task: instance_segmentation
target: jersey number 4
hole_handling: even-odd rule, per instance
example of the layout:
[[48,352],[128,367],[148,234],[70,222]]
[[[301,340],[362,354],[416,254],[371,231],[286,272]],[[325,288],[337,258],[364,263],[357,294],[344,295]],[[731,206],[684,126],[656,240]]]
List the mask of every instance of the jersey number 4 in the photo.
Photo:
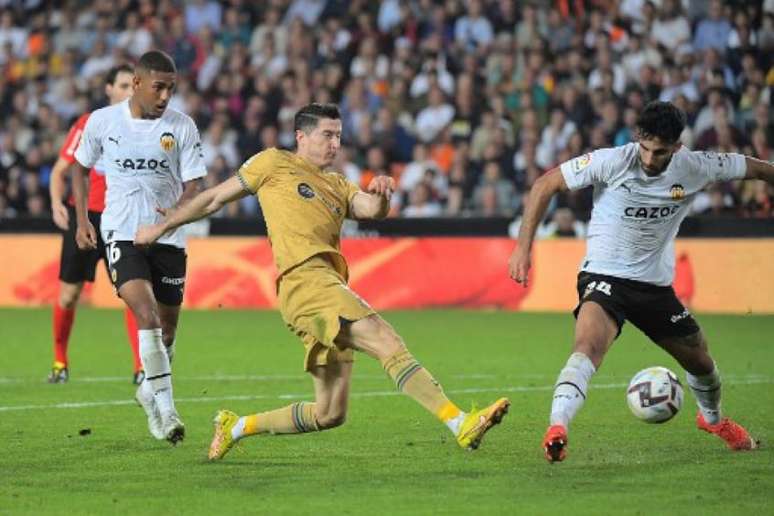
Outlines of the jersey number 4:
[[583,298],[585,297],[595,290],[599,291],[609,296],[611,295],[611,284],[604,281],[593,281],[588,284],[585,290]]

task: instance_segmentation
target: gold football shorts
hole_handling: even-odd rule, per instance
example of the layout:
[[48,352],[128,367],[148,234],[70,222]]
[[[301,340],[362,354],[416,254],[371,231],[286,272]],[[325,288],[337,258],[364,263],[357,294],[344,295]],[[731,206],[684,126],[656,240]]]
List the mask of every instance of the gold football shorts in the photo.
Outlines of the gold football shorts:
[[308,371],[313,367],[335,362],[350,362],[354,361],[352,348],[342,349],[334,342],[340,330],[341,320],[356,321],[376,313],[367,303],[348,287],[344,278],[336,271],[331,262],[325,255],[315,255],[284,274],[279,281],[278,298],[280,312],[289,329],[302,340],[306,351],[304,365],[304,369]]

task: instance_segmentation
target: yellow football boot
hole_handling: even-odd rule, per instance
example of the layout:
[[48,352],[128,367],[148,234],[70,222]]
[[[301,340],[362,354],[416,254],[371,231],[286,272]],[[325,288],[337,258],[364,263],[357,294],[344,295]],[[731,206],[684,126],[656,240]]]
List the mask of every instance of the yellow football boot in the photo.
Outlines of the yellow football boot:
[[209,448],[208,458],[211,460],[217,460],[222,459],[225,455],[234,445],[237,441],[232,438],[232,430],[238,421],[240,417],[233,412],[226,410],[220,410],[216,415],[213,422],[215,427],[214,436]]
[[463,448],[474,450],[478,448],[482,439],[487,431],[501,422],[508,410],[511,402],[506,398],[500,398],[493,404],[481,410],[474,410],[466,415],[456,439],[459,445]]

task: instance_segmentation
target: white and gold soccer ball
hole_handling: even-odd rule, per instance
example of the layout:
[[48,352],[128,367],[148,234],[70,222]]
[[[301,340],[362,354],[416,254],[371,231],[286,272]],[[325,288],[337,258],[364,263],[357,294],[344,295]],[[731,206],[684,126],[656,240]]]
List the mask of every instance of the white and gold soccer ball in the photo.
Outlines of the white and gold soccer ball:
[[663,423],[673,418],[679,411],[682,405],[684,393],[683,388],[677,376],[670,370],[663,367],[656,366],[640,370],[631,380],[627,389],[627,402],[630,409],[637,418],[648,423]]

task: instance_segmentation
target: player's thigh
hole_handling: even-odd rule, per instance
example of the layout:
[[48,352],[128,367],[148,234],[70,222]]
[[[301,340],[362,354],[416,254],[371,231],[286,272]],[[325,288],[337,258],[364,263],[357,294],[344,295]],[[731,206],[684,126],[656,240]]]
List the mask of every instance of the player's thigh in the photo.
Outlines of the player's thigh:
[[625,286],[617,282],[615,278],[589,273],[581,273],[578,277],[577,289],[579,298],[579,302],[574,312],[576,319],[574,345],[574,351],[583,353],[591,359],[595,367],[599,367],[604,356],[620,332],[625,320],[625,307],[627,295]]
[[337,426],[343,423],[347,413],[350,385],[353,362],[332,362],[324,366],[311,367],[310,372],[314,382],[316,409],[316,415],[322,427]]
[[153,292],[150,267],[144,250],[135,246],[131,241],[115,241],[107,244],[106,249],[111,280],[119,296],[132,311],[136,318],[139,329],[159,328],[160,322],[157,304]]
[[178,307],[182,304],[185,284],[187,257],[185,250],[169,245],[161,245],[157,244],[150,247],[148,255],[154,294],[158,302],[173,307]]
[[139,329],[148,329],[159,328],[161,325],[158,306],[154,296],[151,284],[147,279],[131,279],[121,284],[118,289],[118,294],[130,309],[136,318]]
[[599,368],[604,357],[619,333],[620,326],[609,312],[596,301],[584,301],[579,308],[575,328],[575,334],[573,351],[582,353],[589,357],[596,367]]
[[382,360],[405,348],[403,341],[391,325],[384,320],[380,315],[375,313],[361,319],[343,324],[335,341],[341,347],[354,349],[364,352],[370,356]]

